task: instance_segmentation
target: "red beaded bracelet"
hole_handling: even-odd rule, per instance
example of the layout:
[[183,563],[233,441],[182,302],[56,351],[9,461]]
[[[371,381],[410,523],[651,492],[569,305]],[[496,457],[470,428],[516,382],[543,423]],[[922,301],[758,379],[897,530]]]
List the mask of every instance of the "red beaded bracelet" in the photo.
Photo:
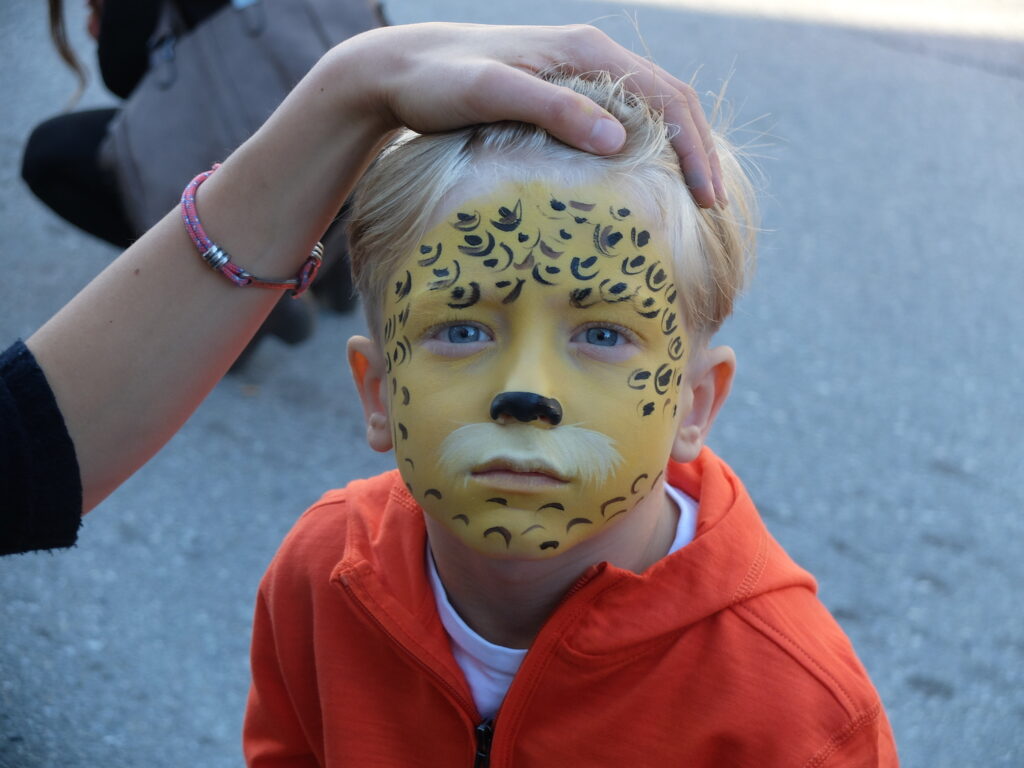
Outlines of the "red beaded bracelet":
[[216,163],[211,170],[197,175],[184,189],[181,200],[182,217],[187,231],[203,260],[212,269],[218,272],[240,287],[253,286],[276,289],[290,289],[294,297],[301,295],[313,281],[322,263],[324,251],[322,243],[317,242],[308,258],[295,278],[284,280],[273,280],[258,278],[239,266],[231,262],[229,254],[212,241],[205,232],[200,222],[195,203],[195,197],[198,187],[220,166]]

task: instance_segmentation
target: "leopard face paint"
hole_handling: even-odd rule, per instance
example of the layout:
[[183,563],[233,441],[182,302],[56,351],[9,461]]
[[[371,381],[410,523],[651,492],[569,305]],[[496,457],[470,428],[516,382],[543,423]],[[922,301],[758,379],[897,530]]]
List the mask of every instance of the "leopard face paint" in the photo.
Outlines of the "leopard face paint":
[[670,256],[660,233],[650,227],[638,206],[602,187],[561,188],[537,183],[508,185],[453,209],[394,270],[384,303],[382,341],[388,379],[389,410],[398,466],[410,492],[425,511],[472,548],[496,556],[535,558],[554,556],[628,518],[631,510],[656,487],[666,465],[679,419],[678,400],[690,344],[681,323]]

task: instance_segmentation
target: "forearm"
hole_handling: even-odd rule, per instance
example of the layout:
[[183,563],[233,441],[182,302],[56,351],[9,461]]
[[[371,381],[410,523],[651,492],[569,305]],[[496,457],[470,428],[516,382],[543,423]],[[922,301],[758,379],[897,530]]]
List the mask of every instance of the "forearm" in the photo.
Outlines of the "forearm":
[[[172,211],[110,266],[27,341],[52,386],[77,452],[83,487],[83,511],[89,511],[166,443],[225,372],[281,295],[276,290],[239,289],[204,266],[185,231],[178,211]],[[281,278],[294,276],[388,130],[380,119],[345,95],[351,89],[325,87],[324,79],[343,76],[344,57],[336,57],[315,69],[260,131],[230,157],[200,189],[196,205],[207,233],[241,265],[261,277]]]

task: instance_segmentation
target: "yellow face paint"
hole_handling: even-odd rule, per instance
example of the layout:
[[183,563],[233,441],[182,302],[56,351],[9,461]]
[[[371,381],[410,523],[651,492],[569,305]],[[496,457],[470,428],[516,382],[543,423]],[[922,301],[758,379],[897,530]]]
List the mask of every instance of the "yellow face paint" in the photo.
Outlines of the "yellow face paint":
[[664,471],[679,419],[678,400],[690,344],[681,323],[670,256],[660,235],[646,225],[641,211],[602,187],[559,188],[538,183],[510,185],[454,208],[394,270],[384,305],[382,341],[388,377],[389,411],[398,466],[409,490],[425,511],[473,549],[497,556],[540,558],[556,555],[630,517],[628,513],[656,486]]

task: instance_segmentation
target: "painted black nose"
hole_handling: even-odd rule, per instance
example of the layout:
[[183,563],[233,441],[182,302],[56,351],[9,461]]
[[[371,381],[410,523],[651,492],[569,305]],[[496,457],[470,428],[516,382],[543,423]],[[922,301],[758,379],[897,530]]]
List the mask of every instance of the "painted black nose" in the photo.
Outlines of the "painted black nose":
[[562,418],[562,409],[557,400],[526,392],[505,392],[496,396],[492,402],[490,412],[492,420],[498,420],[503,416],[510,416],[521,422],[528,422],[539,419],[544,419],[554,426],[559,424]]

